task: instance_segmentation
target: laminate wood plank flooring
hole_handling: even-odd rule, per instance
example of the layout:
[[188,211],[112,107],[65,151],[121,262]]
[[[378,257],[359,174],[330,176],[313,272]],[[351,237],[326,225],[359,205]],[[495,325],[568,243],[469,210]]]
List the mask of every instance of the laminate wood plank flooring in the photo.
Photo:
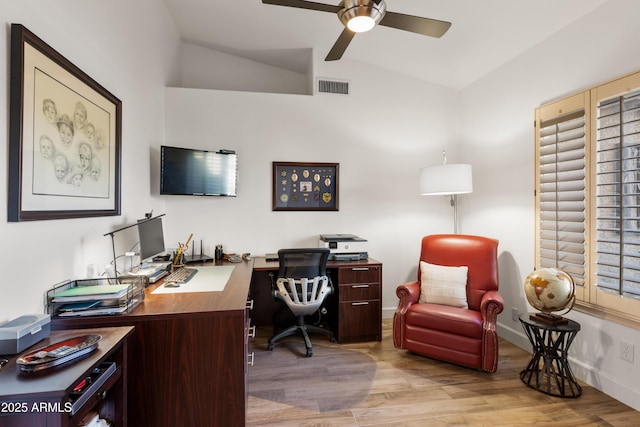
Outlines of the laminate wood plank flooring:
[[[365,353],[376,361],[377,369],[368,398],[353,408],[324,413],[249,396],[246,426],[404,426],[408,427],[439,426],[522,426],[528,425],[568,427],[587,426],[640,426],[640,413],[582,382],[583,394],[577,398],[562,398],[550,396],[527,387],[519,378],[519,374],[531,357],[529,353],[504,340],[500,341],[498,372],[490,374],[434,360],[394,348],[392,340],[392,319],[383,319],[383,342],[374,342],[347,344],[332,344],[323,336],[311,335],[312,343],[324,346],[340,346]],[[250,346],[256,350],[255,364],[260,363],[259,353],[264,351],[271,332],[270,328],[259,328],[257,337],[251,340]],[[287,366],[282,366],[284,376]],[[301,356],[291,353],[292,358]]]

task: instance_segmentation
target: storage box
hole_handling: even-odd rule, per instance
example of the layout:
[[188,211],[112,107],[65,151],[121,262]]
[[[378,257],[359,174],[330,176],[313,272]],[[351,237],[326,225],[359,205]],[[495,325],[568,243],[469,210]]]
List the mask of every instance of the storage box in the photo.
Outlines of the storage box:
[[34,315],[23,315],[4,324],[0,325],[0,355],[15,355],[30,347],[50,335],[50,315],[46,314],[38,314]]

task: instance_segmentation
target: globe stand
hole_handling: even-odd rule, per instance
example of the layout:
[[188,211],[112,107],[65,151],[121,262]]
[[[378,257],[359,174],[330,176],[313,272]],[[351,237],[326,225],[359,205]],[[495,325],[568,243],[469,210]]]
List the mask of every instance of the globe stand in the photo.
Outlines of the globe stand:
[[551,325],[559,325],[568,324],[569,320],[559,315],[554,314],[550,313],[535,313],[530,315],[530,319],[536,321]]

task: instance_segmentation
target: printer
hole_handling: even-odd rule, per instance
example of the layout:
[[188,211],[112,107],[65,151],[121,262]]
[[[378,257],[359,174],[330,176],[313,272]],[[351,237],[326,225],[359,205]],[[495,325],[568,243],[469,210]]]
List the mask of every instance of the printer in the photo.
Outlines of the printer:
[[318,247],[331,249],[330,250],[329,260],[366,260],[368,257],[367,244],[367,240],[361,238],[357,236],[349,234],[322,234],[319,238]]

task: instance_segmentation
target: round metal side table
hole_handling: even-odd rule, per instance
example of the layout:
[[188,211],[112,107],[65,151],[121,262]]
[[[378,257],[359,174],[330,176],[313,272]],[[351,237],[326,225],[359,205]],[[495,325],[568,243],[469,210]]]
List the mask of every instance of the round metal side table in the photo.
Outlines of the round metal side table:
[[568,320],[568,323],[555,325],[531,319],[529,314],[522,314],[519,319],[533,347],[533,355],[526,368],[520,372],[520,378],[528,386],[549,395],[561,397],[579,397],[582,393],[582,388],[578,383],[570,368],[567,358],[569,347],[580,329],[580,324],[572,320]]

